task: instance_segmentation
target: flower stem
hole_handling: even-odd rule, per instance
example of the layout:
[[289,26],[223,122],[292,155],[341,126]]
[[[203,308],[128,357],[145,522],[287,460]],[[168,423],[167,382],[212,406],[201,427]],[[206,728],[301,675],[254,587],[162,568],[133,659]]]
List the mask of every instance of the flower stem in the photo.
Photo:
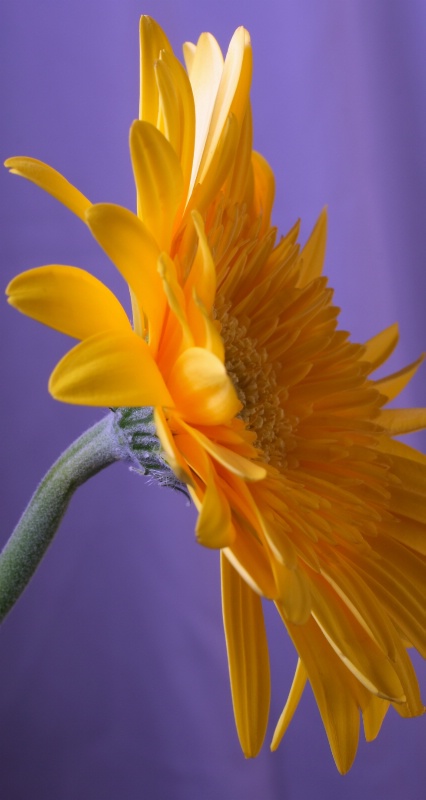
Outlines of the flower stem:
[[76,440],[55,463],[47,473],[34,494],[11,536],[0,555],[0,622],[6,616],[26,586],[43,557],[59,526],[72,496],[78,487],[105,467],[123,457],[113,430],[113,420],[114,414],[110,413]]

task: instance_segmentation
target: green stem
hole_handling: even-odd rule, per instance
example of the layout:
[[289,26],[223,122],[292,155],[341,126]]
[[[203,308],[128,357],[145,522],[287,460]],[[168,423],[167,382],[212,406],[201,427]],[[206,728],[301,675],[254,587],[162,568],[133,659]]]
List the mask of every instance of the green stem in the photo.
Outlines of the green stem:
[[78,487],[98,472],[110,464],[123,458],[113,431],[113,421],[114,415],[110,413],[76,440],[54,464],[43,479],[0,555],[0,622],[5,617],[23,591],[40,562],[55,534],[63,517],[72,496]]

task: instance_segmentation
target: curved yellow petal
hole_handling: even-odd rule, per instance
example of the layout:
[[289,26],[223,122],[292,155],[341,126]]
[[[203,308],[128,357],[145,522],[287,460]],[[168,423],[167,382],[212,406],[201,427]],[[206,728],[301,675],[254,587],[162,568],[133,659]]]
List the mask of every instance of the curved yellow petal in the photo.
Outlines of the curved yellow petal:
[[381,394],[386,396],[390,401],[400,394],[414,376],[417,370],[424,360],[426,356],[422,355],[413,363],[393,374],[385,377],[374,382],[375,387],[379,390]]
[[341,602],[337,595],[321,576],[312,572],[311,579],[312,614],[325,637],[333,649],[352,674],[371,692],[384,699],[402,703],[405,699],[399,678],[392,663],[365,629]]
[[355,757],[359,735],[359,705],[354,685],[356,680],[347,671],[321,633],[312,617],[306,625],[285,624],[307,672],[318,706],[338,770],[343,774],[349,770]]
[[223,616],[234,712],[238,735],[242,749],[246,757],[255,757],[261,748],[265,736],[269,713],[270,697],[270,678],[268,648],[263,616],[261,600],[242,579],[229,562],[226,556],[221,553],[222,599]]
[[186,296],[191,297],[194,289],[208,314],[212,311],[213,304],[215,299],[217,282],[215,264],[205,231],[204,221],[198,211],[194,210],[191,214],[193,223],[197,233],[198,239],[198,245],[196,254],[189,274],[184,287]]
[[195,438],[214,459],[232,473],[248,481],[256,481],[263,480],[267,473],[264,467],[259,464],[244,457],[230,449],[217,443],[205,435],[195,427],[191,427],[182,420],[178,424],[180,424]]
[[[197,174],[196,181],[201,182],[206,174],[217,146],[222,135],[226,121],[230,114],[235,116],[240,130],[247,107],[249,96],[252,72],[252,55],[250,37],[247,31],[243,27],[239,27],[235,32],[231,40],[226,57],[211,116]],[[191,78],[197,74],[197,66],[194,62]],[[213,84],[212,77],[208,83]]]
[[325,257],[327,230],[327,210],[325,207],[321,212],[315,225],[309,237],[300,254],[301,263],[298,284],[299,287],[304,287],[316,278],[321,276]]
[[370,695],[368,704],[362,711],[364,729],[365,737],[367,742],[373,741],[377,736],[379,732],[386,713],[390,705],[389,701],[384,700],[373,695]]
[[131,327],[125,311],[113,293],[100,281],[84,270],[72,266],[58,265],[48,265],[24,272],[13,279],[7,287],[8,302],[23,313],[61,332],[78,339],[84,339],[105,330],[130,331]]
[[194,343],[193,335],[187,319],[185,298],[177,274],[176,266],[173,260],[167,253],[162,252],[158,260],[158,272],[163,282],[164,294],[167,300],[169,306],[180,326],[182,335],[182,347],[187,348],[192,347]]
[[[156,75],[160,97],[160,107],[163,111],[165,134],[172,144],[179,139],[179,146],[176,152],[180,160],[184,183],[184,188],[183,192],[185,201],[188,195],[193,160],[195,135],[195,105],[191,85],[187,74],[184,68],[177,58],[171,53],[163,50],[156,66]],[[172,106],[176,107],[172,100],[167,101],[166,95],[176,97],[179,117],[175,122],[176,131],[168,133],[168,129],[172,127]]]
[[14,174],[21,176],[31,181],[50,194],[58,200],[84,221],[86,211],[91,205],[90,201],[58,172],[43,162],[33,158],[27,157],[13,157],[8,159],[4,162],[6,167]]
[[279,591],[279,598],[277,601],[277,605],[286,621],[299,625],[305,624],[309,618],[311,611],[311,596],[307,579],[300,568],[288,569],[282,564],[274,562],[272,566]]
[[149,343],[154,355],[157,350],[167,302],[162,286],[162,282],[157,269],[159,250],[155,242],[141,221],[127,209],[111,204],[95,204],[87,212],[87,223],[93,235],[130,286],[136,296],[142,320],[146,314],[148,321]]
[[125,333],[108,332],[93,336],[79,344],[65,355],[52,373],[49,384],[49,390],[56,399],[66,402],[94,406],[172,406],[173,404],[163,379],[146,343],[133,332]]
[[152,124],[142,121],[136,121],[131,125],[130,136],[130,149],[138,199],[138,214],[161,250],[169,251],[176,213],[183,199],[183,178],[179,160],[172,146],[163,135]]
[[190,194],[199,176],[199,168],[209,131],[210,123],[223,71],[223,55],[216,40],[210,33],[203,33],[199,38],[196,46],[192,51],[191,67],[189,73],[195,105],[195,133],[194,154],[190,187]]
[[426,408],[409,408],[407,409],[386,409],[381,412],[378,421],[386,430],[392,436],[414,432],[426,428]]
[[160,56],[161,50],[172,51],[168,38],[160,26],[149,16],[143,15],[140,20],[140,104],[139,111],[140,119],[151,123],[155,125],[157,122],[159,102],[159,97],[154,67],[155,63]]
[[272,210],[275,194],[275,180],[273,171],[264,157],[260,154],[256,152],[252,152],[252,164],[254,175],[254,195],[255,215],[262,218],[262,224],[260,234],[269,230]]
[[181,353],[171,371],[168,381],[169,389],[177,408],[187,422],[194,424],[219,424],[233,418],[241,408],[241,404],[224,366],[218,358],[208,351],[197,347],[191,347]]
[[306,683],[308,675],[301,659],[299,658],[297,664],[295,673],[291,688],[285,706],[276,726],[270,748],[272,752],[277,749],[293,717],[302,696]]
[[394,350],[399,340],[399,334],[398,323],[393,324],[370,339],[364,344],[365,352],[363,358],[370,363],[375,368],[379,367],[383,362],[387,360]]
[[235,538],[235,532],[232,525],[231,512],[228,502],[224,493],[217,484],[214,477],[213,470],[210,469],[205,492],[202,499],[198,518],[195,529],[197,541],[204,546],[216,549],[231,546]]

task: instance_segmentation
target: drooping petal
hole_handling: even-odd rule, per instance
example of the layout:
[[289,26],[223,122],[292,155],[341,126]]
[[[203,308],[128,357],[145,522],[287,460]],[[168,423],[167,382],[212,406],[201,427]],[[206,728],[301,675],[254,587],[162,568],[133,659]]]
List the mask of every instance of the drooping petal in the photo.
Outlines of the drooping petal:
[[161,375],[146,343],[138,336],[132,332],[126,333],[107,332],[96,335],[82,342],[66,354],[56,367],[51,376],[48,389],[56,399],[80,405],[121,407],[126,406],[172,406],[173,402]]
[[161,250],[169,251],[176,214],[183,198],[183,179],[182,172],[178,158],[170,143],[151,123],[136,121],[131,125],[130,136],[130,147],[138,200],[138,214]]
[[348,608],[342,605],[338,596],[334,594],[321,576],[311,573],[311,588],[313,615],[318,625],[329,643],[346,666],[369,691],[385,699],[400,702],[405,700],[400,681],[388,656],[384,654],[368,633],[350,613]]
[[125,311],[113,293],[100,281],[84,270],[72,266],[48,265],[24,272],[13,279],[7,288],[8,302],[23,313],[61,332],[78,339],[84,339],[102,331],[110,330],[123,331],[131,331],[131,326]]
[[271,744],[271,751],[275,751],[278,747],[292,719],[297,708],[304,690],[308,676],[305,667],[299,657],[291,688],[285,706],[276,726]]
[[169,389],[175,404],[186,421],[195,424],[219,424],[233,418],[241,408],[241,404],[224,366],[216,356],[201,348],[192,347],[182,352],[171,371],[168,381]]
[[222,598],[223,614],[234,712],[240,744],[246,757],[255,757],[262,745],[266,731],[269,713],[270,695],[270,681],[268,648],[262,610],[261,600],[242,579],[222,552],[221,556]]
[[87,223],[92,233],[132,289],[137,299],[143,320],[144,313],[148,320],[149,344],[154,354],[157,350],[167,302],[162,287],[162,283],[157,268],[159,249],[142,222],[128,210],[112,204],[98,204],[92,206],[87,213]]
[[86,211],[91,205],[90,201],[58,172],[46,164],[36,159],[28,157],[14,157],[6,160],[5,165],[12,173],[26,178],[42,188],[45,191],[49,193],[84,221]]
[[338,770],[343,774],[347,772],[351,766],[356,753],[359,734],[359,714],[358,703],[352,689],[354,679],[345,669],[321,633],[312,618],[306,625],[300,626],[287,623],[288,630],[307,672],[318,706]]
[[232,525],[231,509],[224,493],[217,484],[215,480],[213,470],[210,469],[206,484],[206,489],[201,504],[200,511],[196,526],[196,538],[199,543],[207,547],[217,549],[231,546],[235,538],[235,532]]

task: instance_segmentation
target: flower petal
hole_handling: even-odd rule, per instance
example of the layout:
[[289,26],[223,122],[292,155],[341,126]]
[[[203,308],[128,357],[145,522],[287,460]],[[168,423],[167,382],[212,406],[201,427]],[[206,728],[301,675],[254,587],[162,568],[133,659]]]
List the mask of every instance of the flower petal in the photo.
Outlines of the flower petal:
[[210,33],[203,33],[199,38],[196,46],[192,51],[191,66],[189,72],[189,76],[195,103],[195,135],[194,154],[190,189],[191,193],[195,183],[209,130],[210,122],[223,71],[223,55],[216,40]]
[[195,424],[218,424],[228,421],[234,417],[241,408],[241,404],[224,366],[217,357],[208,351],[197,347],[191,347],[181,353],[171,371],[168,381],[169,389],[176,406],[186,421]]
[[82,342],[65,355],[52,373],[49,384],[49,389],[54,397],[59,400],[76,404],[99,406],[172,406],[172,401],[162,377],[146,343],[138,336],[132,332],[128,334],[109,332],[96,335]]
[[383,362],[387,360],[394,350],[398,342],[399,334],[398,324],[395,323],[390,326],[366,342],[364,346],[365,348],[364,358],[376,368],[380,366]]
[[72,266],[49,265],[24,272],[13,279],[7,288],[8,302],[23,313],[70,336],[80,339],[84,339],[105,330],[130,331],[131,327],[125,311],[113,293],[100,281],[84,270]]
[[374,382],[375,387],[390,400],[394,399],[398,395],[399,395],[414,376],[417,370],[424,360],[425,356],[423,354],[413,363],[393,374],[385,377]]
[[270,678],[268,649],[261,600],[242,579],[229,562],[225,555],[221,553],[222,597],[223,615],[234,712],[240,744],[246,757],[255,757],[262,746],[268,721],[270,700]]
[[168,251],[170,247],[176,213],[183,199],[183,177],[179,160],[173,148],[162,133],[149,123],[141,121],[136,121],[131,125],[130,136],[130,146],[133,169],[137,191],[138,203],[138,215],[146,226],[157,243],[160,249]]
[[227,447],[222,446],[205,435],[195,427],[191,427],[182,420],[178,422],[199,442],[209,454],[223,466],[232,473],[248,481],[254,481],[263,480],[267,474],[265,468],[259,464],[235,452]]
[[158,248],[155,242],[141,221],[127,209],[111,204],[95,204],[87,211],[87,223],[93,235],[135,293],[142,317],[145,313],[149,324],[149,343],[154,355],[157,350],[167,302],[162,287],[162,282],[157,270]]
[[149,16],[143,15],[140,20],[140,119],[151,123],[155,125],[157,122],[159,102],[159,97],[154,67],[155,63],[160,56],[161,50],[172,51],[168,38],[160,26]]
[[305,667],[299,657],[291,688],[284,708],[276,726],[271,744],[270,751],[275,751],[278,747],[292,719],[297,708],[304,690],[308,676]]
[[381,412],[378,421],[387,431],[392,436],[409,433],[421,430],[426,427],[426,408],[410,408],[408,409],[386,409]]
[[86,211],[91,205],[90,201],[58,172],[43,162],[33,158],[25,157],[13,157],[5,160],[5,165],[12,173],[26,178],[39,186],[58,200],[84,221]]
[[[235,32],[231,40],[226,57],[211,116],[197,174],[196,182],[202,182],[209,168],[213,156],[223,132],[226,121],[231,113],[235,117],[240,131],[247,107],[252,73],[252,55],[250,37],[247,31],[243,27],[239,27]],[[193,79],[192,76],[197,74],[197,67],[195,63],[191,72],[191,83]],[[212,76],[208,77],[207,85],[213,85]],[[197,155],[197,148],[194,154]],[[194,157],[194,167],[196,162]]]
[[304,287],[316,278],[321,276],[325,256],[327,231],[327,210],[325,207],[321,212],[315,225],[309,237],[300,254],[301,265],[300,270],[300,276],[298,282],[298,287]]
[[235,532],[232,526],[230,507],[225,495],[218,486],[214,478],[213,470],[210,469],[205,492],[202,501],[199,515],[196,526],[196,538],[199,543],[207,547],[216,549],[231,546],[235,538]]
[[355,680],[339,661],[336,655],[322,635],[314,620],[310,619],[306,625],[301,626],[287,623],[287,628],[308,674],[337,767],[342,774],[348,772],[356,753],[359,734],[359,712],[357,699],[352,688]]

